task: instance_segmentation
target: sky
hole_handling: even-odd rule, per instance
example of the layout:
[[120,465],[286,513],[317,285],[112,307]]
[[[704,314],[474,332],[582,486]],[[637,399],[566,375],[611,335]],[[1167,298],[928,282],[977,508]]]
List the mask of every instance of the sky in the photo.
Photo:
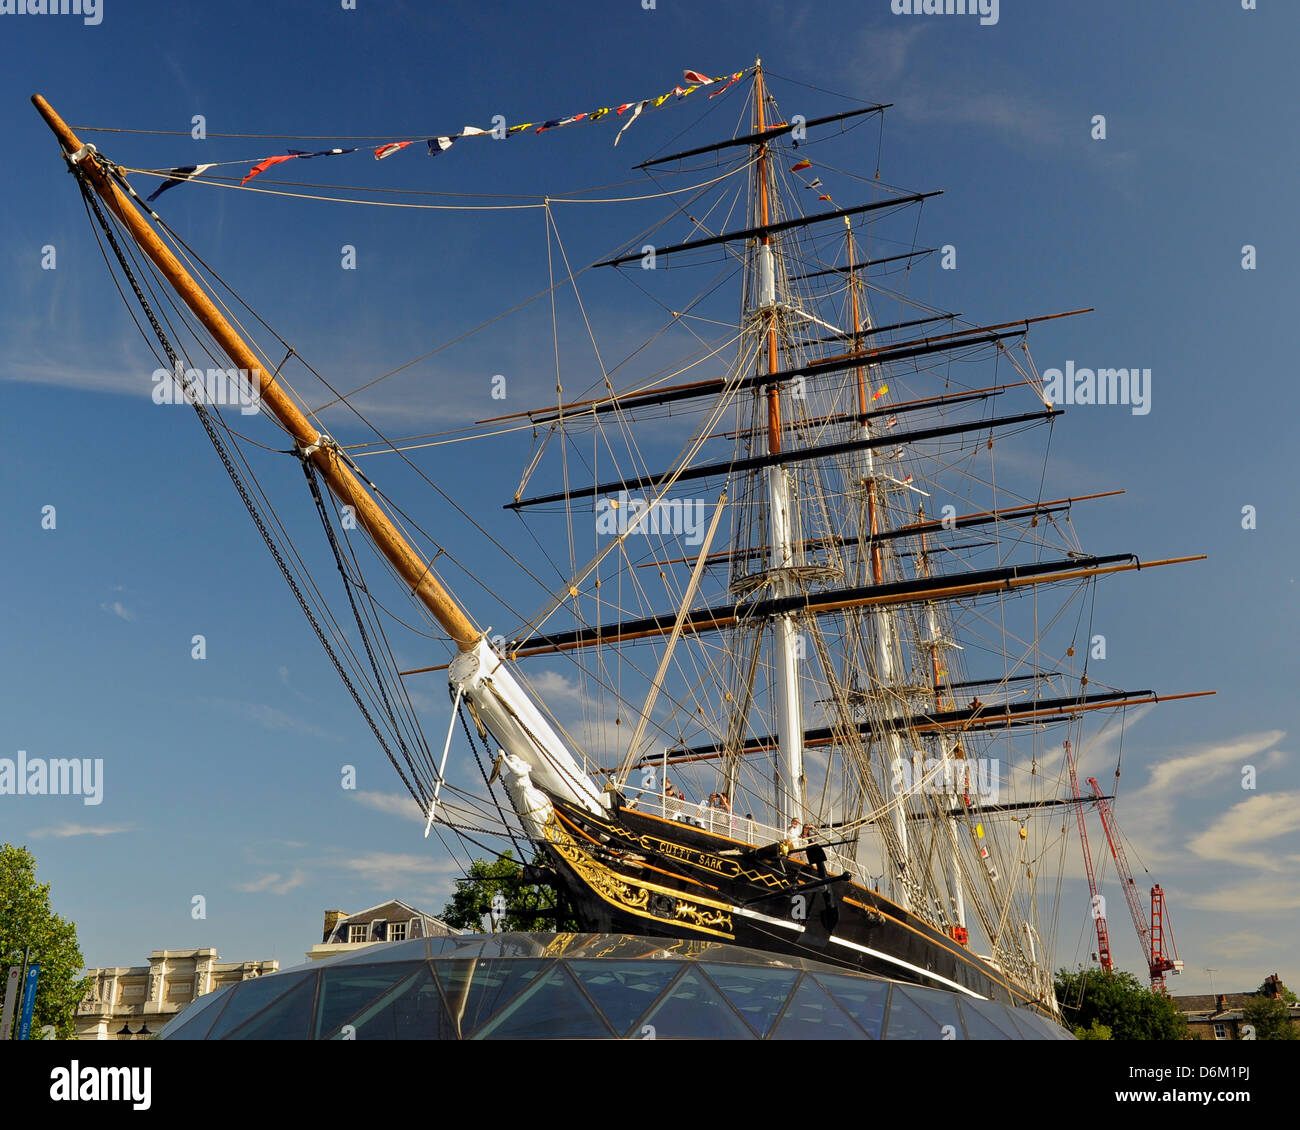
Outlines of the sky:
[[[1091,306],[1097,311],[1033,333],[1037,363],[1150,367],[1151,411],[1079,405],[1055,431],[1053,474],[1063,493],[1128,492],[1077,519],[1091,549],[1152,559],[1206,553],[1208,561],[1119,578],[1101,587],[1106,684],[1218,694],[1130,714],[1117,812],[1132,854],[1167,891],[1184,971],[1173,992],[1251,990],[1271,971],[1299,981],[1292,940],[1300,923],[1300,807],[1295,680],[1297,513],[1292,431],[1298,402],[1285,335],[1298,301],[1294,76],[1300,11],[1281,2],[1002,0],[997,19],[894,14],[888,0],[748,4],[725,0],[459,4],[321,0],[208,5],[102,0],[95,23],[74,15],[0,14],[0,127],[11,173],[0,221],[0,514],[4,623],[0,663],[0,756],[102,758],[103,798],[0,796],[0,841],[28,844],[58,911],[76,922],[88,966],[141,964],[152,949],[217,946],[224,960],[302,961],[329,907],[354,911],[396,897],[437,914],[461,866],[432,841],[309,632],[189,411],[150,402],[154,361],[124,311],[52,138],[27,100],[36,91],[115,162],[140,169],[246,159],[338,143],[214,136],[427,137],[504,118],[536,122],[671,91],[686,67],[722,76],[763,60],[783,109],[810,117],[890,101],[879,157],[887,182],[946,193],[923,208],[923,245],[954,244],[959,269],[925,275],[925,299],[984,322]],[[555,249],[589,263],[613,253],[642,230],[614,209],[564,204],[577,190],[608,185],[610,198],[647,190],[638,160],[734,132],[740,98],[648,112],[613,146],[617,126],[600,123],[494,145],[466,140],[432,160],[418,144],[377,164],[368,151],[270,170],[263,179],[470,195],[401,198],[442,204],[514,199],[530,207],[473,211],[365,207],[187,184],[158,202],[169,224],[341,390],[355,389],[545,289],[548,278],[545,195],[554,199]],[[554,398],[550,305],[535,302],[515,317],[359,393],[354,403],[389,432],[415,435]],[[518,578],[457,511],[399,467],[383,463],[381,484],[449,546],[469,545],[458,580],[491,624]],[[519,537],[499,506],[514,492],[526,455],[509,439],[481,454],[432,450],[419,465],[496,536]],[[610,357],[623,357],[658,324],[622,290],[597,284],[585,293]],[[1072,873],[1055,964],[1075,966],[1094,948],[1080,877]],[[294,533],[313,533],[297,468],[268,455],[259,467]],[[583,391],[598,380],[576,326],[563,339],[566,389]],[[445,689],[434,677],[412,688],[431,736],[446,726]],[[1118,965],[1140,971],[1139,946],[1120,908],[1109,919]],[[1101,742],[1087,772],[1112,774],[1118,747]],[[488,391],[499,373],[511,389],[504,410]],[[279,436],[254,417],[247,432],[271,446]],[[541,672],[558,697],[573,691],[562,674]],[[852,134],[874,163],[878,133]],[[436,644],[409,666],[444,661]],[[195,114],[213,137],[191,137]]]

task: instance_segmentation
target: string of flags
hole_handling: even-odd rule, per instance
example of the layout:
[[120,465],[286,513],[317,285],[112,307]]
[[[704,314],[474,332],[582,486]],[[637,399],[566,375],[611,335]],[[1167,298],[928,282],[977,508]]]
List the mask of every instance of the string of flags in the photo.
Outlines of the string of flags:
[[[813,167],[813,163],[805,158],[790,167],[790,173],[800,173]],[[814,191],[825,186],[819,177],[813,176],[810,181],[805,181],[803,186],[807,189]],[[831,196],[824,192],[817,197],[818,200],[833,203]]]
[[[383,160],[423,140],[429,156],[438,156],[463,138],[489,136],[500,139],[532,131],[536,134],[584,123],[592,123],[631,114],[613,139],[616,147],[626,131],[645,111],[660,108],[671,100],[677,102],[702,89],[714,86],[708,97],[713,98],[727,90],[746,74],[746,70],[713,78],[695,70],[684,70],[682,84],[659,96],[540,122],[523,122],[508,127],[499,115],[492,130],[467,125],[458,133],[388,142],[373,149],[374,160]],[[360,147],[328,149],[312,152],[293,149],[257,160],[239,183],[243,186],[269,168],[290,160],[347,154],[360,151]],[[165,192],[213,168],[214,164],[180,166],[166,171],[167,178],[146,200],[152,202]]]

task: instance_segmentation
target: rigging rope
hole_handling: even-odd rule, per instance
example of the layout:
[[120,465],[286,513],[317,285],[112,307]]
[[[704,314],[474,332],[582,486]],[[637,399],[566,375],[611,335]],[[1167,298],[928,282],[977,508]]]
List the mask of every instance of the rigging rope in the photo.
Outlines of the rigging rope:
[[[313,613],[232,461],[200,396],[186,396],[191,401],[201,424],[260,534],[318,639],[371,730],[411,795],[423,805],[425,801],[407,778]],[[155,315],[93,192],[80,171],[73,167],[83,198],[93,212],[161,346],[175,371],[181,372],[186,392],[191,391],[193,383],[178,364],[179,356]]]

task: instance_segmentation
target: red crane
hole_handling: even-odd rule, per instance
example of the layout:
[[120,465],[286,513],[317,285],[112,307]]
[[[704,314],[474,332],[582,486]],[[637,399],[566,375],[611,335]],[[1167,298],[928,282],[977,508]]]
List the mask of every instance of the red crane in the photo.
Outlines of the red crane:
[[1103,970],[1109,974],[1112,969],[1107,923],[1103,911],[1104,901],[1099,897],[1086,829],[1084,811],[1071,744],[1068,739],[1063,744],[1067,760],[1072,791],[1078,823],[1084,861],[1092,899],[1091,903],[1092,913],[1095,922],[1098,942],[1098,958]]
[[[1110,848],[1148,966],[1152,991],[1166,992],[1165,972],[1180,973],[1184,964],[1177,957],[1171,927],[1165,922],[1168,916],[1162,889],[1157,885],[1152,888],[1152,926],[1148,924],[1111,810],[1095,778],[1089,778]],[[1172,957],[1166,953],[1166,937]]]

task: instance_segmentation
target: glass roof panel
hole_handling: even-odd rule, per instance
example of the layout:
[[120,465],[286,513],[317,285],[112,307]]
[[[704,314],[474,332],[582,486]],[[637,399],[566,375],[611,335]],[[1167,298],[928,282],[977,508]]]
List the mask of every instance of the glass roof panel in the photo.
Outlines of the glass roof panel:
[[654,1003],[681,967],[678,962],[642,961],[579,960],[565,962],[569,969],[594,1000],[617,1034],[622,1035],[628,1032],[634,1024]]
[[643,1021],[640,1031],[644,1038],[755,1039],[755,1034],[726,1001],[718,989],[714,987],[695,969],[687,967]]
[[274,1001],[299,986],[306,979],[315,980],[315,970],[298,974],[272,974],[244,981],[235,986],[229,1002],[206,1038],[217,1040]]
[[800,973],[796,970],[771,967],[708,964],[703,966],[708,975],[722,990],[727,999],[754,1027],[760,1035],[765,1037],[786,1003]]
[[772,1034],[771,1039],[847,1039],[866,1040],[867,1035],[832,999],[825,989],[810,976],[805,974],[787,1008]]
[[354,1019],[367,1006],[414,976],[425,967],[425,963],[407,962],[359,965],[336,965],[321,970],[321,983],[313,1039],[327,1038],[345,1023],[355,1023]]
[[1001,1025],[1006,1028],[1008,1022],[1014,1026],[1022,1039],[1043,1039],[1044,1035],[1029,1018],[1031,1014],[1027,1010],[1001,1004],[997,1004],[1006,1018]]
[[554,961],[531,958],[462,960],[438,959],[435,967],[453,1023],[458,1023],[461,1036],[467,1037],[552,965]]
[[[968,1039],[982,1040],[1002,1040],[1018,1038],[1015,1028],[1000,1015],[1000,1006],[963,997],[959,1002]],[[999,1027],[999,1021],[1007,1027]]]
[[936,1030],[932,1038],[939,1039],[966,1039],[963,1022],[957,1006],[955,994],[919,986],[908,985],[895,987],[895,995],[901,991],[906,995],[932,1019]]
[[900,991],[901,986],[896,983],[892,988],[889,1013],[884,1032],[884,1040],[937,1040],[942,1038],[941,1027],[913,1001]]
[[607,1039],[615,1035],[590,1002],[580,991],[567,971],[559,963],[535,978],[524,991],[478,1029],[471,1039]]
[[861,976],[817,972],[816,979],[873,1039],[880,1039],[891,984],[887,981]]
[[223,1038],[233,1040],[253,1039],[258,1040],[304,1040],[309,1038],[317,987],[317,975],[313,974],[300,980],[297,987],[251,1018],[227,1033]]
[[161,1029],[159,1035],[171,1039],[201,1039],[205,1037],[213,1022],[227,1002],[235,986],[225,986],[220,989],[204,995],[187,1006]]
[[441,996],[431,968],[426,963],[415,967],[413,974],[395,982],[365,1005],[362,1010],[331,1031],[322,1029],[322,1036],[335,1039],[396,1040],[456,1039],[455,1028],[445,1013]]

